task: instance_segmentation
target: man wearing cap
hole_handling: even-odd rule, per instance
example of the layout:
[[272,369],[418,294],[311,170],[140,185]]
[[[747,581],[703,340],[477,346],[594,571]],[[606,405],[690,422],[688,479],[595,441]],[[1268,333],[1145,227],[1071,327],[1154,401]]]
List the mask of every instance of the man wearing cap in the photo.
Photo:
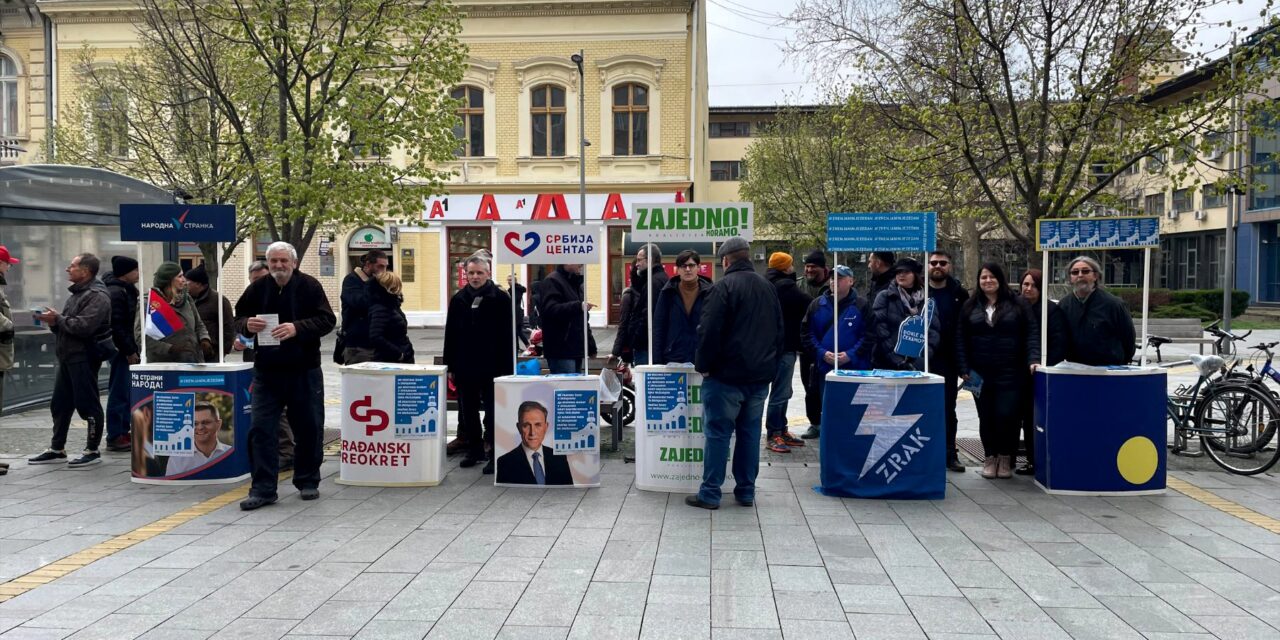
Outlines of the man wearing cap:
[[786,413],[788,403],[792,395],[793,377],[798,352],[802,352],[801,325],[812,298],[798,288],[792,257],[785,252],[774,252],[769,259],[766,277],[773,285],[779,301],[784,321],[784,350],[780,357],[777,374],[771,384],[766,412],[766,447],[777,453],[788,453],[791,447],[803,446],[805,442],[788,431]]
[[[102,439],[104,414],[98,387],[98,374],[102,361],[98,346],[99,341],[111,340],[111,302],[105,287],[97,278],[101,260],[92,253],[83,253],[76,256],[67,267],[70,296],[61,312],[47,307],[33,316],[48,325],[55,335],[56,378],[50,407],[53,423],[53,433],[49,449],[28,459],[28,464],[51,464],[64,463],[71,469],[85,468],[102,462],[98,448]],[[86,447],[81,456],[68,461],[65,446],[73,412],[78,413],[87,423]]]
[[[866,340],[867,321],[863,314],[866,304],[860,300],[854,287],[853,271],[847,266],[838,264],[834,269],[836,290],[834,295],[830,292],[810,303],[803,318],[802,329],[804,346],[816,363],[811,373],[810,391],[818,406],[821,407],[826,375],[834,369],[866,369],[870,363],[865,359],[863,344]],[[812,428],[816,435],[820,433],[820,428],[816,425]],[[838,304],[834,296],[839,296]]]
[[[9,300],[2,289],[0,289],[0,409],[3,409],[3,377],[5,372],[13,368],[14,364],[14,348],[15,326],[13,322]],[[0,286],[7,285],[7,274],[12,264],[16,264],[21,261],[11,256],[9,250],[4,246],[0,244]],[[0,475],[5,475],[9,467],[8,463],[0,462]]]
[[105,415],[107,450],[115,452],[128,452],[132,449],[130,433],[131,422],[130,407],[131,384],[130,365],[139,363],[140,349],[136,327],[139,302],[139,292],[136,286],[140,276],[138,261],[128,256],[112,256],[112,272],[104,276],[103,281],[111,301],[111,328],[113,341],[118,353],[111,361],[107,409]]
[[[818,248],[806,255],[804,262],[804,271],[805,277],[798,282],[799,289],[813,300],[829,294],[831,285],[831,273],[824,253]],[[802,386],[805,392],[805,403],[806,413],[810,426],[800,437],[804,439],[813,439],[818,437],[821,418],[821,403],[820,396],[812,391],[811,384],[811,376],[815,363],[811,350],[805,348],[800,350],[799,363]]]
[[[230,353],[234,345],[240,344],[235,340],[234,313],[228,300],[210,287],[209,279],[204,262],[186,272],[188,292],[195,303],[200,316],[214,344],[216,356],[219,349],[223,355]],[[213,330],[219,325],[218,311],[219,301],[222,307],[222,331]],[[216,357],[209,362],[216,362]]]
[[777,375],[778,361],[784,350],[785,331],[782,310],[773,286],[754,270],[750,257],[750,244],[736,236],[724,242],[717,251],[725,273],[708,294],[699,326],[695,368],[704,375],[703,389],[706,444],[704,458],[703,481],[697,495],[686,497],[686,504],[703,509],[718,509],[729,455],[730,440],[736,436],[733,459],[734,497],[741,506],[754,506],[755,481],[759,465],[760,425],[769,386]]

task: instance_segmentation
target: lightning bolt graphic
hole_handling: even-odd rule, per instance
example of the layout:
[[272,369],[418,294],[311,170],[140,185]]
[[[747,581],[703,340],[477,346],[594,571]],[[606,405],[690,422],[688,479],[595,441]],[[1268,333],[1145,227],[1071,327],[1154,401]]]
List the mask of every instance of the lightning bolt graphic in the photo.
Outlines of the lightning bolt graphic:
[[874,439],[859,477],[863,477],[876,464],[880,461],[911,427],[921,418],[923,414],[892,415],[906,389],[906,385],[892,385],[864,384],[859,386],[851,402],[851,406],[865,405],[866,410],[854,435],[873,435]]

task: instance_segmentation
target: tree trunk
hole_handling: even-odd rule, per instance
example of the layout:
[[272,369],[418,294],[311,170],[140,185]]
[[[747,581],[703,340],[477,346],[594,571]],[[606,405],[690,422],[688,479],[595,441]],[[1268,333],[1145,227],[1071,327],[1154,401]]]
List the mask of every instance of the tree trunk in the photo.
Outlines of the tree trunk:
[[978,228],[978,220],[972,217],[966,216],[960,220],[962,250],[965,256],[963,274],[956,274],[963,286],[968,287],[977,282],[978,274],[982,263],[981,238]]

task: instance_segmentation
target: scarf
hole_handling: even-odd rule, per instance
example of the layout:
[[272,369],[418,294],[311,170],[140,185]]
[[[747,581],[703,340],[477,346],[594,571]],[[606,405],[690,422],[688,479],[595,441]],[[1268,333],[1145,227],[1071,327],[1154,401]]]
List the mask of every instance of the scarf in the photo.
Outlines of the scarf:
[[910,315],[916,315],[920,313],[925,299],[925,293],[922,286],[912,291],[906,290],[898,286],[898,292],[900,299]]

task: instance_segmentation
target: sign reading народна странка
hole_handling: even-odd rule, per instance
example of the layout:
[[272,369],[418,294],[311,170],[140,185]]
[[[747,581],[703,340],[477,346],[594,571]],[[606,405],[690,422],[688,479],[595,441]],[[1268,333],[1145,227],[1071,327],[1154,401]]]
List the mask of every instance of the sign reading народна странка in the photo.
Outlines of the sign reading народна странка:
[[637,204],[632,209],[631,240],[639,242],[694,241],[723,241],[736,236],[748,241],[753,240],[754,220],[754,208],[752,203],[656,203],[652,204]]

